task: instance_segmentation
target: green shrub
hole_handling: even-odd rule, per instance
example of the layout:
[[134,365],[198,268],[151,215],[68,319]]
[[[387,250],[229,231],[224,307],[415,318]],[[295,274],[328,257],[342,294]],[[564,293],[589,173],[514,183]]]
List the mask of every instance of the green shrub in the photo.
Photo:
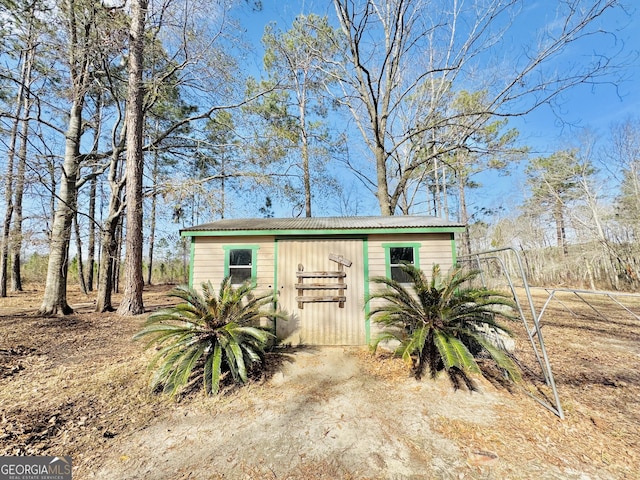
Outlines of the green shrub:
[[496,335],[510,335],[508,329],[495,321],[497,315],[511,320],[512,301],[502,293],[482,288],[462,288],[463,284],[473,279],[479,272],[455,269],[448,275],[442,276],[439,266],[433,266],[431,281],[421,270],[406,264],[403,269],[411,280],[409,284],[403,284],[385,277],[376,277],[372,281],[382,286],[382,290],[371,295],[368,301],[379,299],[369,313],[369,318],[383,326],[383,330],[373,344],[374,352],[382,341],[397,345],[394,352],[411,365],[412,372],[416,378],[421,378],[427,369],[433,379],[440,370],[445,370],[456,389],[464,382],[469,389],[476,389],[468,373],[482,373],[474,356],[484,355],[494,360],[497,366],[510,378],[515,381],[520,380],[520,371],[500,342],[496,342]]
[[147,347],[154,345],[159,349],[152,359],[149,368],[154,371],[151,384],[153,389],[161,388],[166,393],[173,395],[191,381],[200,382],[207,393],[218,393],[222,378],[229,376],[235,383],[242,384],[247,382],[250,371],[263,367],[265,349],[272,335],[267,327],[259,326],[262,317],[282,317],[275,312],[263,308],[273,304],[273,294],[254,297],[252,285],[247,284],[237,287],[232,286],[229,277],[221,283],[219,292],[215,292],[210,282],[202,284],[202,293],[186,286],[176,287],[169,295],[181,299],[185,302],[159,311],[150,315],[143,328],[133,339],[151,337]]

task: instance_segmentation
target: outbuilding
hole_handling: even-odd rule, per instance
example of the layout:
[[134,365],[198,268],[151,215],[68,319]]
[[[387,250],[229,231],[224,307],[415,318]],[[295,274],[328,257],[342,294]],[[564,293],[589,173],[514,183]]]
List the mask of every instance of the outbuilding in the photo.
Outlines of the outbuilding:
[[278,321],[275,330],[280,342],[295,345],[364,345],[369,343],[375,333],[366,317],[369,306],[365,303],[370,290],[370,277],[385,276],[402,280],[401,264],[410,263],[430,274],[433,264],[439,264],[445,272],[456,262],[455,233],[463,231],[464,225],[429,216],[371,216],[358,217],[227,219],[183,229],[180,235],[191,238],[190,285],[197,287],[208,280],[215,286],[229,275],[236,284],[249,280],[255,284],[257,292],[275,292],[279,308],[290,315],[289,321]]

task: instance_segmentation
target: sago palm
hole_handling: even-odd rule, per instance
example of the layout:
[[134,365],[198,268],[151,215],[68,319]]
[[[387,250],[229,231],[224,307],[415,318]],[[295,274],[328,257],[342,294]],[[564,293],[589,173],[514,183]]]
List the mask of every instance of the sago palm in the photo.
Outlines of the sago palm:
[[402,266],[411,283],[401,283],[385,277],[377,277],[371,280],[381,286],[381,290],[370,295],[371,309],[369,317],[382,326],[382,332],[374,342],[374,351],[382,341],[396,346],[395,353],[411,364],[412,372],[416,378],[421,378],[427,370],[433,378],[440,370],[445,370],[456,389],[464,383],[469,389],[476,389],[469,373],[482,373],[474,355],[484,355],[490,357],[513,381],[520,378],[519,369],[497,338],[501,335],[511,335],[507,328],[496,322],[496,317],[513,319],[511,314],[512,300],[505,295],[493,290],[463,287],[479,273],[456,268],[448,275],[442,275],[439,266],[434,266],[430,281],[422,271],[410,265]]
[[143,328],[134,338],[151,337],[147,347],[154,345],[159,349],[151,361],[149,368],[155,370],[151,384],[154,390],[160,387],[167,393],[174,394],[191,381],[201,381],[206,392],[215,394],[219,391],[221,379],[229,374],[236,383],[242,384],[247,382],[250,370],[263,364],[265,348],[272,334],[259,324],[261,317],[281,316],[270,309],[264,309],[273,302],[273,295],[253,296],[253,287],[247,283],[235,288],[229,278],[225,278],[216,294],[211,282],[203,283],[201,292],[186,286],[177,287],[168,295],[182,299],[183,303],[161,310],[150,315]]

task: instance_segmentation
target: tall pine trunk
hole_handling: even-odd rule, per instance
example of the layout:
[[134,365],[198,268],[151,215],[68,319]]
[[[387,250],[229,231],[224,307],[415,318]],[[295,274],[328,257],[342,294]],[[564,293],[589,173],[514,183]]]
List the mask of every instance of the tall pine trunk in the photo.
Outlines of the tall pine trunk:
[[466,191],[465,186],[467,182],[467,178],[461,173],[458,174],[458,184],[460,216],[459,221],[464,224],[464,231],[462,232],[461,255],[469,255],[471,252],[471,244],[468,221],[469,221],[465,195]]
[[78,217],[77,212],[73,219],[74,229],[76,244],[76,254],[78,274],[78,279],[79,285],[83,294],[87,295],[87,289],[84,274],[84,267],[82,255],[82,243],[80,229],[78,222]]
[[124,292],[122,301],[118,309],[119,315],[135,315],[144,313],[143,296],[143,278],[142,261],[143,239],[143,198],[142,194],[143,162],[142,142],[143,138],[143,105],[144,95],[142,79],[145,20],[148,0],[133,0],[132,5],[130,36],[129,78],[126,117],[127,131],[126,190],[127,214]]
[[[94,281],[95,258],[96,240],[96,228],[97,222],[95,216],[96,212],[97,176],[99,167],[95,165],[92,170],[92,175],[89,181],[89,191],[88,212],[89,224],[88,229],[87,252],[87,264],[86,287],[88,291],[93,291]],[[92,153],[97,153],[99,145],[102,126],[103,96],[101,92],[98,92],[98,97],[96,101],[95,126]]]
[[35,51],[34,38],[34,32],[35,16],[30,16],[24,48],[20,64],[21,68],[20,84],[16,100],[16,110],[9,141],[9,151],[7,157],[7,175],[5,181],[5,191],[6,209],[3,223],[2,237],[0,241],[0,297],[6,297],[7,291],[9,255],[10,249],[12,258],[12,291],[22,291],[20,272],[20,252],[22,241],[22,204],[27,148],[28,120],[22,120],[21,143],[18,159],[18,171],[14,174],[15,148],[17,143],[19,119],[23,113],[25,118],[29,116],[30,104],[30,91],[32,80],[32,71]]
[[[152,285],[152,278],[154,254],[154,247],[156,223],[157,193],[153,191],[151,198],[150,226],[149,243],[149,259],[147,277],[147,284]],[[152,181],[154,186],[157,185],[158,177],[158,155],[155,151],[153,156]],[[223,206],[223,213],[224,211],[224,204]]]
[[101,235],[101,250],[99,268],[97,293],[96,308],[97,312],[113,311],[112,300],[112,293],[114,289],[114,282],[115,268],[119,259],[119,248],[117,235],[123,211],[122,192],[124,188],[124,179],[118,179],[120,166],[121,147],[116,147],[112,155],[108,177],[111,192],[107,217],[102,226]]
[[306,97],[304,92],[300,95],[299,106],[299,121],[301,137],[301,150],[302,162],[305,205],[305,217],[312,217],[311,179],[310,170],[310,157],[309,138],[306,121]]
[[89,218],[89,223],[87,253],[87,266],[86,287],[88,291],[93,291],[94,285],[95,254],[96,240],[96,222],[95,218],[96,208],[97,179],[95,177],[90,180],[89,199],[89,208],[88,212]]

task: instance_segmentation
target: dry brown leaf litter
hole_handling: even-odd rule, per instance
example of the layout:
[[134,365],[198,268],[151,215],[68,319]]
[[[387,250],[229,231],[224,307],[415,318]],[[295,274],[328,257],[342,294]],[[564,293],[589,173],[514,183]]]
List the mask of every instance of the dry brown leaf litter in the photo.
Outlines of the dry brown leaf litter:
[[[41,292],[36,289],[0,301],[0,455],[66,454],[74,458],[74,478],[87,478],[117,437],[130,436],[168,415],[207,411],[215,418],[217,409],[241,415],[258,407],[261,400],[278,401],[278,390],[260,382],[217,399],[207,399],[196,393],[177,404],[148,393],[145,367],[149,355],[129,339],[142,325],[144,317],[122,318],[114,314],[93,314],[90,299],[77,295],[77,303],[84,305],[73,315],[62,318],[42,318],[34,316]],[[537,478],[541,478],[553,468],[570,475],[573,471],[594,478],[633,478],[640,469],[640,374],[636,368],[640,351],[640,322],[601,298],[591,303],[606,314],[606,319],[569,295],[551,304],[542,320],[544,336],[567,419],[563,422],[518,390],[511,393],[499,389],[500,403],[493,406],[494,418],[490,423],[433,414],[432,408],[422,408],[422,413],[435,432],[456,443],[466,457],[467,466],[455,466],[456,478]],[[383,353],[373,356],[365,349],[349,351],[366,374],[387,385],[390,393],[397,389],[419,391],[422,387],[408,381],[405,363]],[[285,478],[363,478],[345,464],[322,458],[302,457]],[[239,464],[239,478],[275,478],[268,466],[254,463]],[[166,304],[166,288],[156,287],[145,293],[147,307]],[[517,329],[519,355],[532,371],[536,369],[522,331]],[[273,378],[284,364],[296,361],[293,353],[273,357]],[[322,390],[308,392],[302,384],[299,393],[326,404],[332,397]],[[482,381],[482,390],[494,391],[494,386]],[[435,389],[448,389],[447,383],[439,381]],[[418,456],[421,445],[408,443]],[[536,303],[541,305],[545,298],[537,296]],[[372,461],[385,462],[383,456]]]

